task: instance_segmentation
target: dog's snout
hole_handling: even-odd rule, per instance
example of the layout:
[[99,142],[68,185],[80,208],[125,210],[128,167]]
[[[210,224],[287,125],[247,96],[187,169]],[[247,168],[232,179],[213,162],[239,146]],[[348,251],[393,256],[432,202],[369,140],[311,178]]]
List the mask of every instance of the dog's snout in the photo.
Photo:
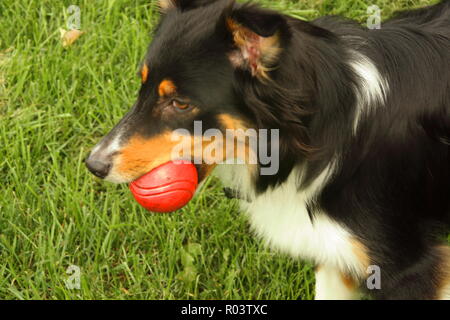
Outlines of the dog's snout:
[[108,157],[104,157],[100,154],[94,154],[96,153],[92,154],[87,158],[85,162],[88,169],[95,175],[100,178],[105,178],[108,174],[111,168],[111,159]]

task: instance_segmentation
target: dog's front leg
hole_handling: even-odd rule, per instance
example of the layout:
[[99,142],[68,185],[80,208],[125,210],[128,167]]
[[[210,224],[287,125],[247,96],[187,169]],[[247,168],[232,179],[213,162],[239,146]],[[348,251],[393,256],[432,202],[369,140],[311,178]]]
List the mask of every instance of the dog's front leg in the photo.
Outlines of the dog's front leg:
[[358,285],[352,278],[340,272],[337,268],[322,265],[317,267],[315,273],[316,281],[315,300],[350,300],[359,299]]

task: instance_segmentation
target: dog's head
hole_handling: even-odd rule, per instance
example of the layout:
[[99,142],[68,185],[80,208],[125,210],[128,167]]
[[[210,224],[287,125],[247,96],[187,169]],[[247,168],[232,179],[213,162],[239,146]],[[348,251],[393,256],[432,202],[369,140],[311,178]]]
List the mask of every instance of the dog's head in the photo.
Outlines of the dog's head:
[[[225,136],[227,129],[278,128],[289,123],[277,114],[276,108],[268,102],[261,108],[254,110],[263,103],[255,95],[267,95],[266,100],[274,100],[274,104],[284,102],[287,97],[273,96],[263,88],[276,87],[272,77],[289,38],[287,18],[280,14],[251,5],[238,4],[231,0],[160,0],[162,17],[140,71],[142,85],[136,102],[132,109],[104,139],[95,147],[86,161],[89,169],[96,175],[109,181],[120,183],[133,181],[158,166],[173,159],[174,151],[180,141],[173,138],[173,131],[184,129],[186,139],[192,139],[192,145],[206,147],[212,140],[195,136],[194,123],[201,123],[203,132],[213,129],[220,130]],[[213,164],[199,164],[200,180],[208,174]],[[296,118],[294,106],[283,114],[288,118]],[[227,159],[229,148],[224,147],[223,160]]]

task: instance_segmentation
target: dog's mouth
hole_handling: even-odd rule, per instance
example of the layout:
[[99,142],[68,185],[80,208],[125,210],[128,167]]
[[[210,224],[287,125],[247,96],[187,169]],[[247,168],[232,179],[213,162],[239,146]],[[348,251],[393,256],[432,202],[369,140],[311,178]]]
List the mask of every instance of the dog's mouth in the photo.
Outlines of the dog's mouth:
[[197,170],[198,176],[198,180],[199,184],[201,183],[209,176],[216,166],[214,165],[203,165],[195,164],[195,166]]

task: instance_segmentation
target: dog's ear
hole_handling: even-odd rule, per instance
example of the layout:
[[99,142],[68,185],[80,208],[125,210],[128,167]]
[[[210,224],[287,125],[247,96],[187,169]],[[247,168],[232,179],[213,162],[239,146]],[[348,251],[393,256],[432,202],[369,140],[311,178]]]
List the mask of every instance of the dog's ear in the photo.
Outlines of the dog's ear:
[[162,12],[166,12],[170,10],[171,9],[178,8],[182,10],[186,10],[194,8],[208,5],[218,1],[220,0],[159,0],[159,5],[162,11]]
[[282,35],[287,29],[287,22],[283,16],[275,12],[259,8],[252,5],[245,5],[236,9],[232,9],[226,17],[226,26],[231,34],[234,45],[234,49],[229,55],[230,60],[235,67],[248,70],[254,77],[269,79],[268,72],[276,66],[279,57],[282,50]]

